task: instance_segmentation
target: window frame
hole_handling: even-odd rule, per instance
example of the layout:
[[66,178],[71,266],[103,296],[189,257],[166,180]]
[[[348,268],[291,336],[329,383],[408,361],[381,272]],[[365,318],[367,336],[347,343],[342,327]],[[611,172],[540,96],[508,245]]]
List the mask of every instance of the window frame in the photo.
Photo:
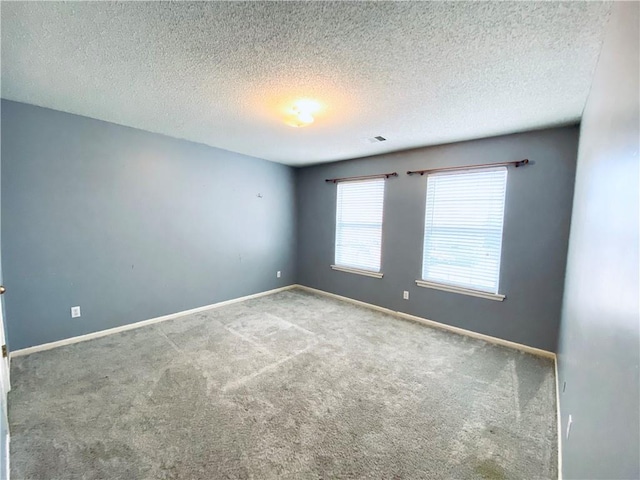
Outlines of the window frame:
[[[500,280],[502,268],[503,243],[508,181],[508,169],[505,167],[489,167],[485,168],[474,168],[453,172],[446,172],[430,174],[427,178],[427,188],[425,194],[425,204],[423,236],[422,257],[420,279],[416,280],[416,284],[421,287],[435,289],[449,292],[462,294],[499,301],[502,301],[507,297],[503,294],[499,293],[501,286]],[[496,292],[487,290],[472,288],[468,286],[454,283],[449,283],[434,279],[424,278],[426,256],[428,253],[426,248],[427,240],[427,218],[429,211],[429,184],[428,180],[431,175],[446,176],[463,175],[489,170],[504,170],[504,193],[502,201],[502,213],[499,251],[496,282]]]
[[[352,180],[346,180],[337,182],[336,195],[336,200],[334,230],[334,253],[333,257],[334,263],[330,265],[331,269],[338,271],[349,273],[356,274],[373,278],[382,278],[384,275],[382,271],[384,236],[384,217],[386,190],[386,178],[379,178]],[[379,264],[378,270],[368,269],[346,264],[338,263],[338,247],[337,249],[338,241],[340,210],[340,194],[339,189],[345,185],[357,183],[372,183],[379,182],[382,184],[382,195],[380,219]]]

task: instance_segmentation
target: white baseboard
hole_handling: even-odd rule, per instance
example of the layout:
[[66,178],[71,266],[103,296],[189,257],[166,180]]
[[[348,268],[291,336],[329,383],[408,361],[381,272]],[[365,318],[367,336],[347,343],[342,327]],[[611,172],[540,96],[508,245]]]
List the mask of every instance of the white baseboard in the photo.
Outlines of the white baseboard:
[[402,312],[396,311],[379,306],[346,297],[321,290],[297,284],[293,287],[345,301],[402,318],[426,325],[432,327],[479,339],[491,343],[514,349],[535,355],[553,359],[555,360],[556,356],[555,353],[495,337],[479,333],[416,316]]
[[468,330],[452,326],[402,312],[396,311],[321,290],[297,284],[292,285],[224,301],[175,313],[96,332],[17,350],[9,353],[11,358],[72,344],[142,327],[196,313],[273,294],[287,290],[297,288],[355,304],[395,316],[437,328],[504,346],[536,355],[556,359],[555,353]]
[[557,426],[558,462],[558,480],[562,480],[562,427],[561,420],[560,397],[559,383],[558,368],[558,360],[557,355],[554,362],[555,373],[556,389],[556,404]]
[[296,288],[296,284],[287,286],[232,299],[200,307],[158,317],[91,333],[48,343],[25,348],[10,352],[10,358],[26,355],[59,347],[102,337],[170,320],[184,316],[241,302],[251,299],[257,298]]

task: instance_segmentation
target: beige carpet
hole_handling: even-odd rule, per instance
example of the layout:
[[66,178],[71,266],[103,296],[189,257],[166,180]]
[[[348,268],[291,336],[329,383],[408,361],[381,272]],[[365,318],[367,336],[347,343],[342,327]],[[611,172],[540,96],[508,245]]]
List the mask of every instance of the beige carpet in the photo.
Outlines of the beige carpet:
[[12,479],[378,479],[528,479],[557,477],[555,386],[552,361],[402,320],[374,311],[295,289],[107,337],[13,359],[10,399]]

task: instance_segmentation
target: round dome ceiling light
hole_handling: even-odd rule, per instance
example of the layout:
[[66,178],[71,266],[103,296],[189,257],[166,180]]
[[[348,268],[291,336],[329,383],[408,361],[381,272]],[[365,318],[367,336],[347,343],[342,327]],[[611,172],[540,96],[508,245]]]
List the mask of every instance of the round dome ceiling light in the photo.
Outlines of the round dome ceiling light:
[[314,114],[318,112],[321,108],[320,102],[310,99],[300,99],[293,104],[289,111],[289,118],[284,122],[293,127],[302,127],[307,126],[314,122]]

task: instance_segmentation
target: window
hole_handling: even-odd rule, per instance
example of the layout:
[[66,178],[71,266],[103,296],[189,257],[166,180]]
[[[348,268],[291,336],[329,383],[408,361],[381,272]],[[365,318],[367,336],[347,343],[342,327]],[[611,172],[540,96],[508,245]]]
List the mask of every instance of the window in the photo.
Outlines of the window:
[[477,295],[501,300],[505,297],[498,294],[507,171],[506,167],[451,173],[429,174],[427,186],[422,282],[418,281],[418,285],[436,288],[440,285],[452,286],[451,290],[465,293],[465,289],[491,295]]
[[338,270],[373,272],[371,276],[380,277],[381,251],[383,210],[385,179],[374,179],[370,180],[341,182],[337,184],[337,202],[335,248],[335,265],[331,267]]

